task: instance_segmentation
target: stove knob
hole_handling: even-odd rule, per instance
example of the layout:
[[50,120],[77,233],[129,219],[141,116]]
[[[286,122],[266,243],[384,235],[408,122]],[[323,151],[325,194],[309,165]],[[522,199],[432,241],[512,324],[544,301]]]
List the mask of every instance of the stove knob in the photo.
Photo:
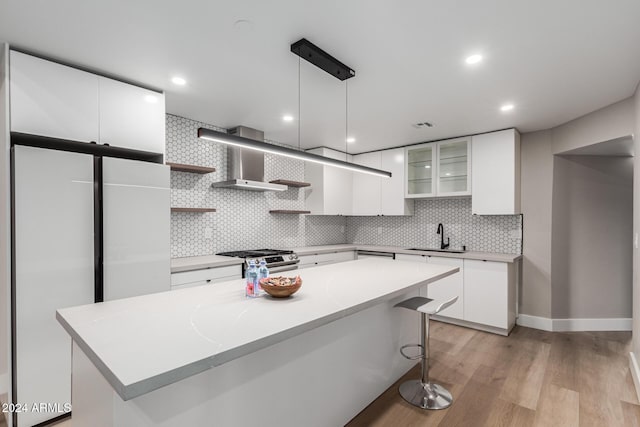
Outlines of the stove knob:
[[292,257],[295,261],[296,260],[298,259],[298,255],[297,254],[293,254]]
[[293,260],[293,258],[294,260],[293,255],[289,255],[288,259],[291,260]]

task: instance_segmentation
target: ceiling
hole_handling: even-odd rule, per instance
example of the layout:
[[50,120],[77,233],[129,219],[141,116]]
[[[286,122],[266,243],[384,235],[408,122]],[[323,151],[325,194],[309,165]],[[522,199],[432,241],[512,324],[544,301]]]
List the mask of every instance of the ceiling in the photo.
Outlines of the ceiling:
[[[167,112],[224,127],[243,125],[264,130],[267,139],[298,145],[298,109],[300,105],[300,145],[305,148],[323,145],[344,150],[346,131],[357,140],[347,148],[353,153],[512,127],[524,132],[553,127],[632,95],[640,78],[640,0],[485,1],[469,0],[452,2],[356,0],[348,1],[252,0],[236,1],[96,0],[18,1],[0,0],[0,40],[39,54],[165,90]],[[289,51],[289,45],[303,36],[357,71],[356,77],[348,80],[348,121],[345,112],[346,84],[303,61]],[[474,66],[465,65],[466,56],[480,52],[485,60]],[[188,80],[185,86],[174,86],[169,79],[177,75]],[[506,114],[499,110],[503,103],[513,103],[516,107]],[[411,124],[427,121],[435,126],[417,130]],[[283,114],[293,114],[295,121],[283,123]]]

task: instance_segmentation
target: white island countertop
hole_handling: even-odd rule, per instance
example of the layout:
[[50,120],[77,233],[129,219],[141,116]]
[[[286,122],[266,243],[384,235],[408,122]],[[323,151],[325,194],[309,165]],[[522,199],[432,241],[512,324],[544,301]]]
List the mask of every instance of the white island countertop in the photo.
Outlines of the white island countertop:
[[303,282],[301,289],[289,299],[276,299],[269,297],[254,299],[244,298],[244,280],[235,280],[210,286],[204,286],[57,310],[57,319],[123,400],[128,400],[173,383],[344,317],[413,291],[422,286],[457,272],[458,268],[428,264],[380,259],[362,259],[300,271]]

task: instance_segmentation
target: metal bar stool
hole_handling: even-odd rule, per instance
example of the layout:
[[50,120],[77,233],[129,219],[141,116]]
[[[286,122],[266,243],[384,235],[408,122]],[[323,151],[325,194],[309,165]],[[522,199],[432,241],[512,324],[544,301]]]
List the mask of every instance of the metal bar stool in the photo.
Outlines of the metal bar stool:
[[[430,382],[429,377],[429,326],[430,316],[436,314],[450,306],[458,300],[457,296],[447,301],[434,300],[426,297],[414,297],[401,302],[394,306],[410,309],[421,313],[421,343],[403,345],[400,349],[400,353],[406,358],[412,360],[421,359],[421,379],[407,381],[400,385],[399,390],[401,396],[409,403],[423,409],[444,409],[451,405],[453,398],[450,392],[440,385]],[[417,347],[422,350],[420,354],[413,356],[406,354],[404,350],[411,347]]]

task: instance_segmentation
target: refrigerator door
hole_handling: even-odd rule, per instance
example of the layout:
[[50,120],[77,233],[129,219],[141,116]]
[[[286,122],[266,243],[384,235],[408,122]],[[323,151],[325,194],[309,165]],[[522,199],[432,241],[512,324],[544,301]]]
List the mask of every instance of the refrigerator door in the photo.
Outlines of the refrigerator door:
[[[15,302],[13,308],[15,316],[15,360],[16,402],[27,404],[42,403],[58,404],[60,408],[71,400],[71,338],[56,321],[55,310],[64,307],[94,303],[94,268],[93,157],[88,155],[20,146],[14,146],[15,202]],[[18,426],[30,426],[61,415],[57,412],[29,412],[17,414]]]
[[104,301],[170,290],[170,189],[169,166],[123,159],[103,158],[103,169],[104,291]]

